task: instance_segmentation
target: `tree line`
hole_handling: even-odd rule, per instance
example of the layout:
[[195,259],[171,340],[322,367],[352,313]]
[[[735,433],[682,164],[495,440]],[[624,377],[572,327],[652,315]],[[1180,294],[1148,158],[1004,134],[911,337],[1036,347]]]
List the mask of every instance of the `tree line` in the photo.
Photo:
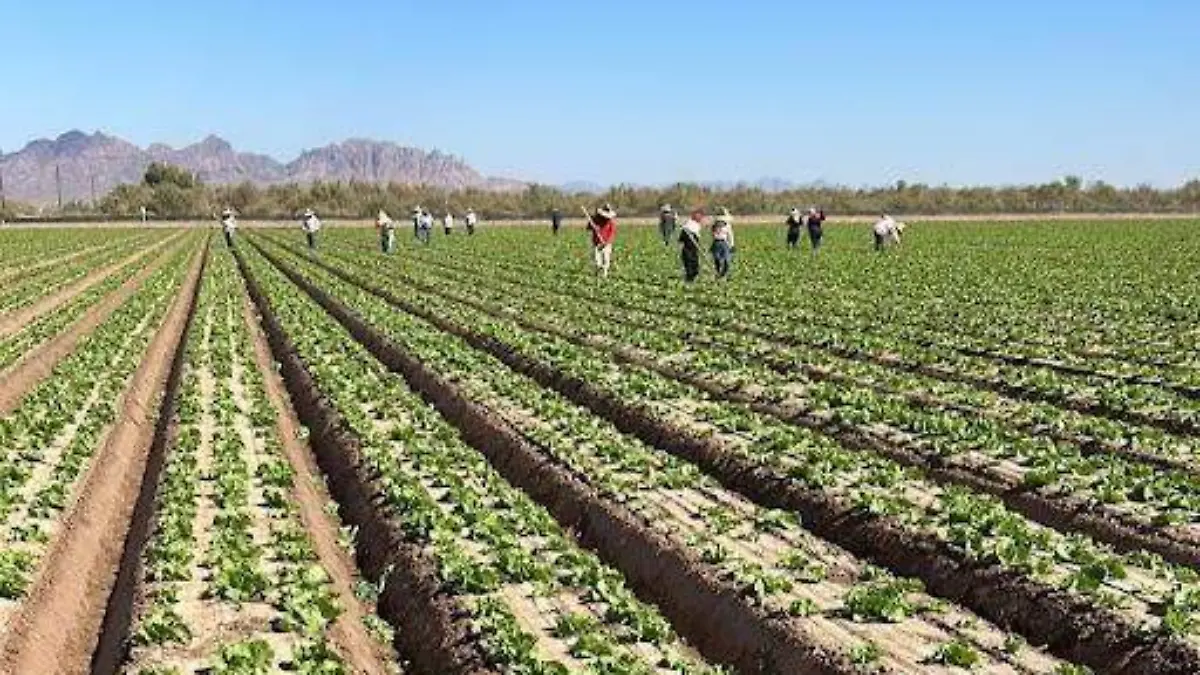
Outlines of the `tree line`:
[[[1004,213],[1112,213],[1125,212],[1200,213],[1200,180],[1193,180],[1175,189],[1157,189],[1150,186],[1119,187],[1100,182],[1087,184],[1073,175],[1046,184],[998,187],[949,187],[899,181],[890,186],[862,188],[817,185],[772,193],[746,184],[724,189],[682,182],[667,187],[615,186],[602,194],[567,193],[552,186],[533,184],[523,190],[501,192],[478,189],[449,190],[432,186],[343,182],[258,186],[248,183],[233,185],[204,185],[195,175],[177,167],[156,163],[149,166],[141,183],[120,185],[95,203],[73,202],[64,206],[62,217],[137,218],[143,206],[155,218],[214,218],[223,208],[233,208],[243,219],[292,219],[309,207],[325,218],[371,218],[381,208],[395,217],[405,217],[417,204],[439,214],[448,210],[460,214],[472,208],[484,219],[545,219],[556,207],[569,217],[578,214],[580,206],[610,202],[622,216],[649,216],[657,213],[661,204],[668,203],[679,209],[725,207],[738,214],[784,214],[794,207],[819,206],[830,214],[855,215],[880,213],[936,215]],[[10,220],[20,212],[9,206],[7,216]]]

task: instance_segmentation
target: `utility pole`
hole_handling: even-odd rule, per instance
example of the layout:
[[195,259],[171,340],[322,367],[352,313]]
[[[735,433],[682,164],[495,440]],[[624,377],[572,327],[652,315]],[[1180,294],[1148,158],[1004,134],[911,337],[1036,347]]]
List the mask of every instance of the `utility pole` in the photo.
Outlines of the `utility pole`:
[[55,171],[56,189],[57,193],[58,209],[61,216],[63,203],[61,179],[60,166],[56,162]]

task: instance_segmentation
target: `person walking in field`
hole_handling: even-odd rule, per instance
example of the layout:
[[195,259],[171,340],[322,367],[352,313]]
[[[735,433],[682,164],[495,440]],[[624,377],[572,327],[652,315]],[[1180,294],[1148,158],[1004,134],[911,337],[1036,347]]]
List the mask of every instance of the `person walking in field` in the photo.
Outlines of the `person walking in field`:
[[303,215],[302,228],[305,233],[309,249],[315,250],[317,246],[317,234],[321,228],[321,223],[312,209],[306,209]]
[[681,246],[680,255],[684,273],[684,281],[691,284],[698,277],[700,269],[700,239],[702,226],[705,216],[703,210],[697,209],[691,213],[689,218],[683,223],[678,240]]
[[601,278],[606,278],[609,273],[612,257],[613,246],[616,234],[616,212],[608,203],[596,210],[594,214],[589,219],[587,226],[591,235],[593,251],[593,261],[597,272]]
[[552,234],[557,236],[561,227],[562,219],[560,210],[556,208],[552,210],[551,217]]
[[233,248],[233,240],[237,227],[236,218],[233,209],[225,208],[222,213],[221,224],[224,238],[228,248]]
[[411,217],[413,228],[413,234],[415,240],[420,238],[419,228],[420,226],[420,217],[422,213],[422,207],[419,205],[413,209]]
[[444,234],[448,236],[452,234],[454,226],[454,215],[449,211],[447,211],[443,219],[443,224]]
[[380,234],[381,250],[384,254],[389,254],[393,251],[395,236],[395,223],[384,210],[380,210],[377,215],[376,226]]
[[808,233],[812,248],[814,254],[818,253],[820,248],[823,236],[823,224],[826,218],[823,210],[816,207],[810,207],[805,218]]
[[732,223],[732,217],[727,208],[723,208],[721,212],[714,220],[712,231],[712,238],[711,251],[717,280],[726,279],[730,273],[735,245]]
[[477,217],[475,211],[472,209],[468,209],[464,219],[468,236],[472,236],[475,232],[477,224]]
[[664,242],[664,246],[670,245],[672,239],[676,228],[677,217],[670,204],[664,204],[660,210],[659,229]]
[[882,213],[880,219],[873,225],[874,243],[874,249],[877,251],[883,251],[888,245],[899,245],[900,241],[900,233],[901,229],[898,223],[886,213]]
[[417,217],[417,234],[418,238],[423,244],[428,245],[431,239],[431,233],[433,226],[433,217],[428,210],[422,210]]
[[801,231],[804,225],[804,219],[798,208],[792,208],[786,222],[787,229],[786,240],[788,248],[793,249],[797,247],[801,235]]

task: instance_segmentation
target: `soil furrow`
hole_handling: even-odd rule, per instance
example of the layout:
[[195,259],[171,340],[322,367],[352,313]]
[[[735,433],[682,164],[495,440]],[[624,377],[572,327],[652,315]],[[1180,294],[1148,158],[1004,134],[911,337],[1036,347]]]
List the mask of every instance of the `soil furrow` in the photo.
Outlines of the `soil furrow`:
[[354,673],[365,675],[387,675],[392,671],[386,665],[389,655],[383,653],[378,644],[366,630],[364,619],[366,613],[354,592],[355,568],[338,542],[338,529],[323,509],[328,499],[308,447],[300,439],[300,423],[290,405],[282,379],[274,369],[269,346],[256,318],[252,302],[247,296],[243,300],[243,319],[254,340],[254,361],[262,374],[268,398],[276,414],[275,427],[284,453],[296,473],[294,494],[302,522],[309,533],[323,568],[329,573],[344,612],[335,620],[332,636]]
[[823,650],[816,639],[804,634],[798,627],[776,619],[741,597],[737,588],[705,567],[694,555],[652,531],[622,507],[609,503],[486,409],[464,398],[458,390],[374,331],[329,295],[281,265],[280,269],[338,321],[382,363],[404,376],[409,385],[459,429],[464,439],[483,454],[506,480],[524,490],[550,511],[561,525],[576,532],[583,543],[620,571],[639,594],[659,607],[681,634],[709,659],[728,664],[745,673],[851,673],[855,667],[843,656]]
[[410,672],[434,675],[446,674],[479,675],[496,672],[488,666],[465,608],[441,587],[435,563],[424,549],[407,541],[398,525],[385,510],[379,484],[360,457],[360,443],[336,409],[315,384],[304,363],[292,347],[261,289],[235,249],[235,255],[267,340],[299,420],[309,429],[309,443],[334,499],[338,502],[342,521],[357,528],[356,555],[359,568],[367,578],[383,586],[377,613],[396,628],[396,648],[411,664]]
[[[52,545],[30,593],[0,644],[0,662],[7,673],[88,673],[93,653],[98,645],[106,607],[117,578],[136,505],[143,499],[142,483],[155,445],[160,455],[169,430],[168,418],[156,418],[156,405],[182,355],[182,338],[194,310],[208,247],[197,254],[171,308],[152,341],[123,398],[122,413],[107,440],[92,461],[83,483],[80,498],[64,519],[62,534]],[[163,402],[169,405],[170,395]]]
[[[1063,658],[1088,665],[1107,673],[1200,673],[1200,653],[1185,644],[1159,636],[1146,635],[1110,611],[1082,599],[989,564],[976,563],[931,536],[912,533],[890,519],[859,512],[824,493],[803,488],[784,475],[728,451],[718,442],[689,433],[595,389],[590,384],[571,378],[491,341],[495,356],[580,405],[584,405],[623,431],[698,465],[728,487],[765,506],[796,511],[813,532],[856,555],[885,566],[897,574],[921,579],[931,593],[961,605],[998,625],[1014,629]],[[326,295],[291,272],[293,281],[312,290],[318,296]],[[378,339],[364,335],[368,348],[378,348]],[[279,259],[264,250],[263,254],[289,272]],[[441,319],[439,327],[452,333],[452,325]],[[483,349],[489,339],[483,337],[476,345]],[[325,296],[326,302],[336,308],[336,301]],[[459,337],[470,340],[469,330]]]

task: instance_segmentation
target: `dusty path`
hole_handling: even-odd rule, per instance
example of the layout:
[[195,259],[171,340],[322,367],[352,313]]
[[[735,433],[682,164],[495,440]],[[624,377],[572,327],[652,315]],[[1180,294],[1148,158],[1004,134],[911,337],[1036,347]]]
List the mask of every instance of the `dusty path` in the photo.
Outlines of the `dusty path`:
[[193,307],[205,256],[198,250],[182,286],[122,399],[122,414],[92,461],[78,501],[65,517],[62,535],[55,541],[24,604],[14,618],[9,632],[0,639],[0,673],[49,673],[72,675],[88,672],[110,592],[123,552],[125,535],[140,488],[155,425],[158,401]]
[[131,255],[101,268],[92,271],[76,281],[58,289],[28,305],[17,310],[0,316],[0,339],[17,332],[33,321],[51,312],[122,268],[134,263],[170,242],[178,239],[178,235],[161,240]]
[[136,292],[146,280],[168,260],[182,244],[178,242],[148,267],[129,279],[103,300],[92,307],[68,329],[28,353],[8,369],[0,373],[0,416],[11,412],[23,397],[52,372],[57,363],[74,351],[78,343],[104,321]]
[[291,408],[283,382],[275,368],[265,336],[260,327],[250,299],[243,290],[243,316],[254,342],[254,360],[263,376],[267,395],[276,413],[276,429],[284,454],[295,471],[294,494],[301,519],[310,536],[322,566],[329,574],[343,610],[333,625],[330,635],[354,673],[365,675],[388,675],[394,671],[395,656],[387,653],[383,646],[369,634],[363,620],[367,613],[354,592],[355,568],[338,540],[338,529],[324,510],[324,506],[330,501],[308,447],[298,439],[302,427]]

